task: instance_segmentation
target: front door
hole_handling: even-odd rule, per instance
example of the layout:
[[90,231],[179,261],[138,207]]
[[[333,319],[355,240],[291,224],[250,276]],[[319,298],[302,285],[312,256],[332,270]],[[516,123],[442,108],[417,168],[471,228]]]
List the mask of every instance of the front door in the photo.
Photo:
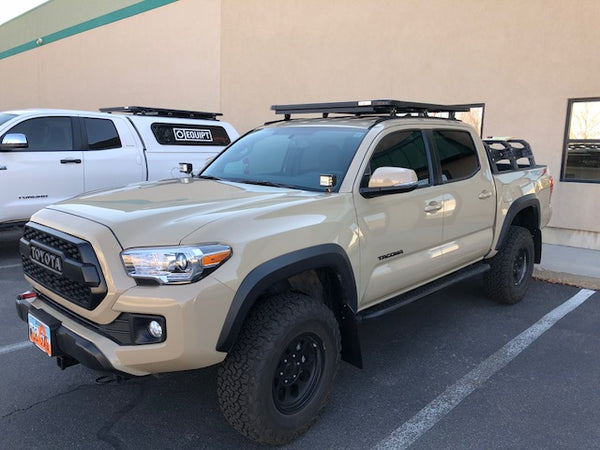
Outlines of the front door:
[[0,171],[0,222],[26,220],[35,212],[47,205],[66,199],[83,191],[83,175],[82,152],[75,149],[72,117],[51,116],[28,119],[14,126],[7,133],[21,133],[27,137],[28,147],[0,153],[0,166],[6,169]]

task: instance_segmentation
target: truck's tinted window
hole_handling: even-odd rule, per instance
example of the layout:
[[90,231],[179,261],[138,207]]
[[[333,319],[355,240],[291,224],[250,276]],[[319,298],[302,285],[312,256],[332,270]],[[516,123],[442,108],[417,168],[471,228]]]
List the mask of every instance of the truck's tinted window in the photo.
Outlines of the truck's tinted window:
[[100,150],[117,148],[121,148],[121,142],[117,131],[114,124],[111,120],[106,119],[84,118],[85,126],[87,132],[88,142],[88,148],[91,150]]
[[221,126],[161,123],[152,123],[151,129],[158,143],[164,145],[191,145],[196,146],[200,145],[215,146],[227,146],[231,141],[225,129]]
[[440,160],[442,173],[442,181],[449,182],[469,178],[477,172],[480,166],[475,146],[469,132],[464,131],[450,130],[438,130],[433,132],[435,146]]
[[64,151],[73,150],[73,142],[72,123],[70,117],[44,117],[26,120],[14,126],[5,134],[14,133],[22,133],[27,137],[28,147],[19,151]]
[[420,186],[429,185],[429,165],[427,156],[421,131],[417,130],[407,131],[393,132],[383,138],[379,143],[371,158],[367,172],[362,182],[366,187],[370,175],[376,169],[380,167],[399,167],[412,169],[416,172]]

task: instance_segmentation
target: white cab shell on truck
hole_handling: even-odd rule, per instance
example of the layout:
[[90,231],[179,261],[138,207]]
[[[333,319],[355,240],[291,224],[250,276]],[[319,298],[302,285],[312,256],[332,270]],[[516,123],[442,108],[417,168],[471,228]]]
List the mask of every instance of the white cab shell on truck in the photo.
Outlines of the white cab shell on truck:
[[116,107],[103,109],[99,112],[49,109],[36,109],[0,112],[0,227],[25,222],[36,211],[48,205],[88,191],[121,186],[135,182],[165,179],[181,176],[180,163],[192,164],[188,168],[201,169],[208,161],[239,136],[233,125],[217,120],[220,113],[190,111],[143,107]]

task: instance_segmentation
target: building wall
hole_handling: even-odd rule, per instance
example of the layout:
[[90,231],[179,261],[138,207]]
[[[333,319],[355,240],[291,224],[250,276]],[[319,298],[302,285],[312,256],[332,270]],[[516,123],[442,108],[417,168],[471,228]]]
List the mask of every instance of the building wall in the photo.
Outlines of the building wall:
[[485,103],[484,135],[523,137],[531,143],[538,162],[548,164],[555,178],[554,213],[545,241],[600,249],[600,184],[562,183],[559,178],[568,98],[600,96],[600,55],[595,46],[600,40],[600,2],[593,0],[503,0],[430,0],[426,2],[418,0],[182,0],[11,57],[0,60],[0,109],[47,106],[95,109],[107,105],[141,104],[196,109],[220,110],[242,132],[275,117],[269,109],[270,104],[380,98],[389,98],[440,103]]
[[[100,107],[131,105],[158,106],[193,109],[216,110],[220,108],[221,13],[220,2],[213,0],[190,0],[176,2],[73,35],[0,60],[0,110],[42,107],[87,109],[96,110]],[[46,16],[36,15],[37,21],[44,22]],[[71,10],[63,6],[63,11],[68,15]]]

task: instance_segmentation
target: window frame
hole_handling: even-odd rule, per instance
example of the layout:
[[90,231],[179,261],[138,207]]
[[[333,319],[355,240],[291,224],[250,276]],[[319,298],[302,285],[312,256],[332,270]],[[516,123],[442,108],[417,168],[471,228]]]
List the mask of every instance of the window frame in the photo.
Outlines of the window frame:
[[72,148],[70,149],[58,149],[46,150],[32,149],[29,145],[29,137],[28,140],[28,147],[22,148],[17,148],[10,151],[15,152],[19,152],[23,153],[27,152],[34,153],[63,152],[79,151],[81,144],[79,137],[78,138],[79,130],[77,120],[72,116],[60,114],[61,115],[48,115],[29,117],[25,118],[19,122],[12,125],[9,130],[8,130],[0,136],[0,140],[2,139],[8,134],[14,133],[14,128],[30,121],[44,119],[54,119],[58,118],[63,119],[69,119],[70,123],[71,140]]
[[600,144],[600,138],[596,139],[571,139],[569,138],[571,127],[571,122],[573,109],[573,105],[576,103],[600,102],[600,97],[585,97],[581,98],[569,98],[567,104],[567,110],[565,128],[563,142],[560,172],[560,181],[570,183],[579,183],[600,184],[600,167],[598,168],[599,174],[599,179],[595,180],[585,179],[567,178],[565,176],[568,152],[568,145],[571,143],[579,143],[583,144],[588,143],[595,143]]

